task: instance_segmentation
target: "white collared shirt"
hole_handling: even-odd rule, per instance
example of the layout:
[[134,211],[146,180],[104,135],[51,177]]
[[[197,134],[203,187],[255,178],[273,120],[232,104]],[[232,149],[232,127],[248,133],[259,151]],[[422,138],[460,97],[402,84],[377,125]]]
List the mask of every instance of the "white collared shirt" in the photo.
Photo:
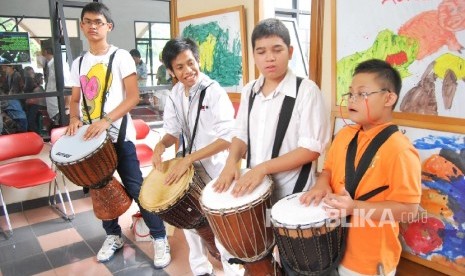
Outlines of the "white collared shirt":
[[[194,152],[207,146],[219,138],[229,142],[232,140],[234,120],[234,109],[230,100],[226,92],[217,82],[212,80],[204,74],[200,73],[198,82],[189,90],[189,103],[187,109],[187,113],[183,105],[185,87],[180,81],[173,87],[164,108],[164,123],[163,127],[167,134],[177,137],[182,133],[183,125],[188,127],[188,135],[192,137],[192,133],[197,115],[198,106],[200,93],[203,88],[210,85],[206,91],[199,117],[197,129],[192,151]],[[224,166],[228,151],[224,151],[200,161],[212,179],[218,177]],[[186,150],[188,150],[187,145],[186,141]]]
[[[296,97],[296,76],[289,68],[286,75],[274,92],[265,97],[260,90],[264,82],[264,77],[260,76],[258,80],[247,84],[242,91],[241,102],[236,120],[235,133],[237,137],[247,144],[247,124],[249,99],[251,91],[256,94],[250,116],[250,132],[251,160],[250,164],[252,168],[259,164],[271,159],[272,151],[280,112],[285,96]],[[315,83],[308,79],[303,79],[295,103],[291,119],[280,150],[279,156],[301,147],[322,154],[330,138],[329,114],[326,110],[322,93]],[[272,175],[275,183],[274,201],[287,195],[291,194],[301,169],[300,167],[294,170],[282,172]],[[314,182],[315,164],[312,164],[312,169],[304,190],[308,189]]]

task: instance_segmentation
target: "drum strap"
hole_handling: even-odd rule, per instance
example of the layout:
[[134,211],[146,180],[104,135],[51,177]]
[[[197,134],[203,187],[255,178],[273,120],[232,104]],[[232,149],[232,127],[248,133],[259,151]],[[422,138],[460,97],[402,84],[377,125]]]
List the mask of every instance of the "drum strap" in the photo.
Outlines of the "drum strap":
[[[107,90],[108,88],[109,78],[111,73],[113,60],[118,49],[117,49],[110,55],[109,62],[106,73],[104,87],[103,91],[106,95],[108,92]],[[81,87],[81,91],[84,105],[90,124],[92,124],[92,120],[90,116],[89,109],[86,98],[83,91],[82,86]],[[107,96],[105,95],[104,95],[102,99],[101,112],[100,119],[102,119],[104,115],[104,107]],[[83,54],[80,58],[79,63],[79,75],[83,58]]]
[[[398,131],[398,127],[395,125],[390,125],[382,130],[370,143],[365,151],[362,156],[358,165],[356,169],[354,163],[357,150],[357,141],[359,132],[358,131],[349,144],[348,149],[346,156],[345,174],[346,190],[348,191],[352,198],[355,198],[355,192],[357,188],[360,181],[367,170],[371,163],[373,158],[378,150],[390,136],[394,133]],[[379,187],[358,198],[358,200],[366,200],[383,191],[389,187],[385,185],[380,187]]]
[[[207,88],[213,84],[213,82],[212,82],[200,91],[199,100],[198,106],[197,113],[195,121],[194,126],[192,133],[192,137],[190,141],[189,148],[189,154],[191,154],[193,146],[194,141],[196,134],[199,118],[200,112],[202,108],[203,103],[205,96]],[[183,147],[183,156],[184,158],[186,154],[186,150],[184,142],[182,143]]]
[[[293,111],[295,103],[299,90],[301,83],[303,79],[301,77],[297,77],[296,82],[296,96],[295,98],[287,96],[286,95],[283,101],[276,131],[275,138],[273,146],[271,158],[275,158],[279,156],[279,152],[283,142]],[[304,165],[302,168],[296,183],[294,187],[293,193],[299,192],[303,190],[308,179],[310,173],[312,162]],[[251,91],[249,99],[248,112],[248,140],[247,163],[247,167],[250,168],[250,158],[251,154],[250,139],[249,127],[250,119],[250,114],[256,94]]]

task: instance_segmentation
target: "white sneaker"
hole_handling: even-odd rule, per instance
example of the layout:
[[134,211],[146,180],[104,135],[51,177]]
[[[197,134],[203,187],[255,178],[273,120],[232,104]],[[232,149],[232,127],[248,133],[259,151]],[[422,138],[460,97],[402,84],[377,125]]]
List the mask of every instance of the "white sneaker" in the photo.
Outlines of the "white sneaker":
[[154,248],[154,264],[155,268],[160,269],[166,267],[170,262],[171,261],[170,248],[166,235],[164,238],[152,239],[153,244]]
[[107,235],[107,236],[102,246],[97,255],[97,260],[100,262],[104,262],[108,261],[113,257],[115,252],[119,249],[123,247],[124,243],[123,239],[117,235]]

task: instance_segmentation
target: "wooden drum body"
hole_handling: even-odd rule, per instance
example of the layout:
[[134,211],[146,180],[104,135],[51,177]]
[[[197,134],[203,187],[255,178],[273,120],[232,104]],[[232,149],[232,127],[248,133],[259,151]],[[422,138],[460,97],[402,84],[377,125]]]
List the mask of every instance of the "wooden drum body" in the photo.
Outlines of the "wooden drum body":
[[215,258],[219,259],[220,255],[214,241],[214,235],[203,213],[199,203],[199,198],[205,185],[200,178],[195,175],[195,171],[192,165],[177,183],[169,185],[164,185],[166,176],[170,170],[180,159],[172,159],[162,163],[163,171],[153,169],[145,179],[142,185],[139,197],[139,201],[142,207],[148,211],[155,213],[165,221],[174,226],[183,229],[195,229],[200,236],[205,240],[208,250]]
[[117,165],[117,156],[113,145],[109,137],[108,133],[104,132],[98,137],[85,141],[83,136],[89,126],[88,124],[78,128],[78,132],[73,136],[69,136],[65,135],[59,138],[54,144],[50,153],[50,157],[52,161],[63,174],[71,181],[77,185],[85,187],[94,188],[102,187],[110,181]]
[[[271,254],[272,249],[275,243],[271,227],[267,223],[267,211],[271,206],[271,202],[270,198],[272,190],[272,180],[267,176],[261,184],[250,194],[236,198],[232,196],[231,192],[235,184],[234,181],[228,191],[221,193],[213,192],[213,185],[217,179],[212,180],[205,188],[202,194],[201,201],[201,205],[216,237],[230,254],[244,262],[244,266],[247,274],[254,275],[274,275],[274,269]],[[243,170],[243,174],[248,170]]]
[[109,220],[116,219],[127,211],[131,205],[132,200],[126,190],[116,178],[112,177],[112,178],[104,187],[96,189],[90,189],[90,195],[92,200],[93,208],[96,217],[102,220]]
[[343,242],[343,231],[340,220],[333,220],[329,219],[323,207],[323,203],[317,206],[305,206],[300,203],[299,198],[304,193],[296,193],[288,196],[278,201],[271,209],[271,220],[279,251],[281,261],[286,263],[287,267],[299,275],[324,275],[333,269],[336,264],[340,262]]

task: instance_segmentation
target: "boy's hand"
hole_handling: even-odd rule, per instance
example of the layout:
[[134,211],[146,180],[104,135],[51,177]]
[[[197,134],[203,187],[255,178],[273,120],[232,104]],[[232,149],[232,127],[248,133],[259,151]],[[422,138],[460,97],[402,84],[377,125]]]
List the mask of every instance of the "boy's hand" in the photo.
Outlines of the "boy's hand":
[[238,167],[233,164],[229,164],[227,163],[223,169],[220,175],[217,180],[213,185],[213,189],[214,191],[219,193],[227,191],[231,185],[233,180],[237,181],[240,177],[240,170]]
[[324,208],[327,212],[327,213],[330,218],[341,218],[353,214],[353,212],[356,207],[355,201],[351,197],[349,193],[344,189],[338,195],[334,194],[328,194],[322,201],[328,206]]
[[80,119],[76,117],[72,117],[68,126],[65,133],[67,135],[74,136],[77,131],[83,124],[81,120],[80,122]]
[[247,194],[251,193],[255,188],[261,184],[266,174],[263,173],[263,171],[260,166],[257,166],[246,173],[237,181],[235,186],[232,191],[233,196],[238,197]]
[[154,149],[152,159],[152,163],[155,169],[159,171],[162,171],[162,167],[161,165],[163,160],[162,159],[162,154],[164,153],[165,149],[165,147],[163,143],[159,142],[160,143],[157,143]]
[[84,140],[89,140],[99,136],[101,134],[109,128],[111,124],[109,121],[105,120],[100,120],[95,122],[94,122],[87,128],[86,132],[83,137]]
[[300,198],[300,203],[306,206],[309,206],[313,201],[313,205],[315,206],[319,205],[321,201],[324,197],[332,192],[331,187],[327,186],[323,188],[316,186],[315,186],[303,194]]
[[174,183],[177,183],[185,173],[191,165],[190,159],[187,157],[183,157],[185,158],[180,159],[170,170],[166,178],[165,179],[165,185],[170,185]]

